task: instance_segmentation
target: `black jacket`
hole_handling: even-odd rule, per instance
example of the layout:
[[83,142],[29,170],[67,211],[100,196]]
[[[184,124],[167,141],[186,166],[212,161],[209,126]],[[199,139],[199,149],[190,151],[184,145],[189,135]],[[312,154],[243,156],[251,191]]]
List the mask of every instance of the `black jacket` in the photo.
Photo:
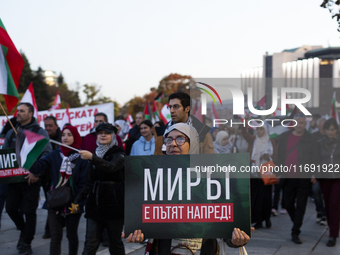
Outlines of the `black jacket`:
[[320,172],[318,169],[315,174],[316,178],[321,179],[340,178],[340,139],[338,136],[334,151],[329,147],[329,141],[328,137],[324,136],[321,140],[318,141],[314,147],[313,155],[314,163],[315,165],[320,166]]
[[[305,131],[298,143],[298,165],[310,164],[313,162],[312,159],[312,143],[311,134],[306,131]],[[286,132],[280,135],[278,139],[278,150],[277,157],[275,163],[275,165],[285,165],[285,163],[287,155],[287,143],[290,135],[293,131],[293,129],[291,130]]]
[[[51,181],[52,181],[51,186],[52,189],[55,189],[59,181],[60,175],[60,169],[62,162],[61,151],[62,150],[58,149],[53,151],[46,156],[36,161],[33,166],[42,175],[47,169],[50,173]],[[86,183],[87,173],[89,162],[79,157],[71,162],[72,170],[72,179],[74,195],[76,196],[82,190]],[[83,212],[83,205],[84,207],[86,196],[85,198],[77,202],[80,206],[80,211],[78,212]],[[69,213],[68,207],[66,209]]]
[[124,219],[124,151],[122,147],[114,146],[108,150],[102,159],[94,154],[89,167],[87,182],[85,186],[75,199],[75,203],[84,199],[84,197],[88,196],[85,211],[86,212],[85,217],[95,219]]

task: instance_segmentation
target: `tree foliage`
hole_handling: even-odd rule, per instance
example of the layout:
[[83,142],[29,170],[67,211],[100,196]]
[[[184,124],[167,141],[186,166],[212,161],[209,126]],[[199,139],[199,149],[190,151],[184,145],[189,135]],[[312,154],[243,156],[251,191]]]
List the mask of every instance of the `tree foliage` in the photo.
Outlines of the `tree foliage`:
[[46,84],[42,68],[40,66],[37,71],[34,74],[32,79],[35,97],[38,109],[39,110],[47,110],[51,101],[52,101],[52,97],[48,91],[49,85]]
[[320,7],[328,9],[332,16],[332,19],[336,18],[336,19],[338,23],[338,32],[340,32],[340,0],[324,0],[320,6]]

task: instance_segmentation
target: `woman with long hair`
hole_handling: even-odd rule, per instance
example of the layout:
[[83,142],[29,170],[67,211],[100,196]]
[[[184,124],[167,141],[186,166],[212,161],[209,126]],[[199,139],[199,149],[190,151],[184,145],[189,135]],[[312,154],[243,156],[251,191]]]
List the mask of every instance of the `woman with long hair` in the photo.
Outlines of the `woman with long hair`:
[[[51,189],[55,189],[63,185],[70,185],[73,197],[75,197],[83,188],[86,182],[86,175],[88,167],[88,161],[81,159],[79,154],[75,150],[62,146],[60,148],[53,151],[43,158],[36,161],[34,166],[40,171],[44,171],[44,169],[50,169],[52,184]],[[50,249],[50,255],[61,255],[61,244],[63,233],[63,226],[66,225],[66,233],[69,243],[69,255],[77,254],[79,242],[77,232],[80,218],[83,211],[83,206],[86,200],[79,201],[79,210],[75,213],[71,213],[70,207],[71,203],[58,210],[48,209],[48,218],[51,236]],[[79,149],[82,141],[80,134],[78,132],[76,127],[70,125],[63,128],[61,138],[61,142],[76,149]]]
[[152,155],[154,154],[155,146],[155,141],[154,137],[152,133],[152,129],[153,125],[151,121],[149,120],[143,120],[145,121],[141,122],[140,127],[141,137],[136,141],[134,143],[131,150],[130,156]]

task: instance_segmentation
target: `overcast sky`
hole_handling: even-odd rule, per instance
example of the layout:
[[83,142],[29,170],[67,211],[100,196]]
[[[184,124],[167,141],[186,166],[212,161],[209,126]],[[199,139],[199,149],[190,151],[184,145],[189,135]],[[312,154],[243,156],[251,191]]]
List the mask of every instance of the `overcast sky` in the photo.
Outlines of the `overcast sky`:
[[203,1],[159,1],[135,0],[131,1],[87,0],[68,0],[48,1],[44,0],[2,1],[0,12],[0,16],[9,34],[17,48],[25,53],[33,70],[40,66],[46,70],[52,70],[63,74],[66,82],[74,89],[77,81],[81,84],[96,84],[102,86],[102,94],[110,97],[122,105],[135,95],[140,97],[149,92],[149,88],[158,86],[160,80],[171,73],[201,77],[239,78],[241,70],[262,66],[262,56],[267,52],[272,53],[305,45],[340,46],[339,40],[340,34],[337,30],[337,22],[331,19],[331,14],[325,9],[319,7],[323,0],[264,0],[256,1],[252,0],[238,1],[225,0]]

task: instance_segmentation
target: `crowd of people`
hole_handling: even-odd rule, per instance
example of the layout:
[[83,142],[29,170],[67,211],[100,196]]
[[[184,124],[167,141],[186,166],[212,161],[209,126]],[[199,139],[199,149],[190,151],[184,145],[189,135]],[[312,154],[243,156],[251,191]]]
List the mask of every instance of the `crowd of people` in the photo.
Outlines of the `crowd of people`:
[[[2,131],[6,136],[3,148],[21,146],[17,139],[23,130],[29,130],[62,143],[62,146],[49,142],[39,157],[29,170],[31,172],[26,176],[27,182],[0,184],[0,218],[5,205],[8,214],[20,232],[17,245],[20,254],[32,254],[31,242],[34,238],[40,189],[42,187],[46,198],[48,192],[63,186],[71,187],[73,200],[66,206],[52,210],[46,202],[44,207],[48,212],[43,238],[50,238],[50,254],[61,254],[62,231],[65,226],[69,245],[69,254],[77,254],[79,246],[77,230],[82,213],[85,212],[86,224],[85,243],[81,254],[96,254],[101,241],[107,242],[111,254],[125,254],[122,236],[124,221],[124,156],[202,154],[249,153],[249,160],[243,164],[258,167],[270,160],[276,165],[295,166],[312,164],[340,164],[339,130],[338,123],[332,118],[327,120],[316,115],[307,127],[306,115],[299,114],[294,117],[297,126],[271,140],[267,125],[250,128],[247,115],[243,126],[231,127],[225,125],[211,128],[190,114],[191,99],[187,93],[176,92],[169,96],[168,106],[172,118],[167,124],[160,121],[153,123],[146,119],[142,112],[137,112],[132,129],[123,117],[117,117],[115,122],[110,124],[105,113],[96,114],[94,120],[94,128],[82,139],[76,127],[69,124],[59,128],[56,120],[52,115],[44,119],[45,129],[41,128],[33,116],[34,108],[30,103],[19,103],[17,116],[13,121],[16,131],[5,125]],[[276,185],[265,185],[260,174],[255,171],[250,173],[251,221],[255,229],[272,226],[270,218],[278,215],[281,199],[281,213],[288,213],[292,222],[291,237],[294,243],[301,244],[300,235],[308,198],[313,197],[316,208],[316,219],[319,224],[329,224],[329,239],[326,246],[335,246],[339,232],[340,214],[340,178],[301,178],[297,172],[286,173],[288,178],[281,178]],[[178,254],[216,254],[218,248],[217,239],[194,239],[195,247],[190,247],[190,242],[177,238],[175,239],[148,239],[147,252],[151,254],[168,254],[178,246],[187,246],[188,251],[181,249]],[[227,245],[234,248],[244,246],[249,240],[249,236],[240,229],[235,228],[230,239],[224,241]],[[126,233],[127,242],[141,242],[146,240],[142,230],[137,230],[133,233]]]

